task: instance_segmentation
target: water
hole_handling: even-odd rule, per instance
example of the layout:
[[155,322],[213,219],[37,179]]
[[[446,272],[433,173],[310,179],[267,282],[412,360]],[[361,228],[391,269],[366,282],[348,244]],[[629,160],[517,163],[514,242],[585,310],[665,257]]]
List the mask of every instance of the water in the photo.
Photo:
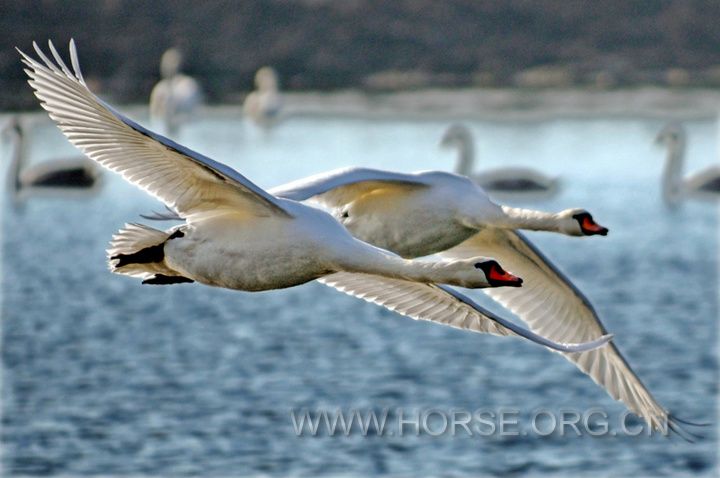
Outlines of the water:
[[[124,223],[161,206],[140,191],[108,173],[102,193],[92,198],[33,198],[18,208],[3,203],[2,464],[6,475],[189,475],[218,476],[429,475],[648,476],[715,475],[717,468],[717,419],[718,222],[716,205],[693,203],[669,213],[659,200],[659,176],[664,153],[651,144],[661,121],[630,118],[468,122],[477,136],[479,166],[528,165],[562,177],[565,188],[556,199],[524,204],[550,210],[583,206],[612,231],[607,238],[574,239],[539,233],[529,235],[586,292],[637,373],[663,405],[685,418],[714,423],[697,444],[662,437],[520,436],[376,436],[296,437],[290,416],[291,409],[459,409],[583,411],[598,406],[616,420],[625,409],[563,359],[527,342],[466,333],[435,325],[412,321],[314,283],[282,291],[243,293],[193,285],[150,287],[106,271],[104,250],[111,235]],[[356,165],[407,171],[451,168],[455,156],[436,147],[446,122],[297,118],[265,136],[228,119],[205,120],[184,131],[181,142],[233,166],[265,188],[337,166]],[[689,171],[717,161],[715,122],[689,122]],[[49,127],[36,130],[35,160],[72,149]]]

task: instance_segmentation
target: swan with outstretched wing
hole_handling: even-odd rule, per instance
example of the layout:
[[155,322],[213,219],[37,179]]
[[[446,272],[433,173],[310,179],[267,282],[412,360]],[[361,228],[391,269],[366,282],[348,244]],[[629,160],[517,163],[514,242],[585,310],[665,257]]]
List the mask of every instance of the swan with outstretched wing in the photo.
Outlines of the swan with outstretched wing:
[[496,261],[483,257],[459,260],[414,261],[406,259],[356,239],[329,214],[291,199],[280,198],[263,190],[232,168],[199,154],[145,128],[124,116],[95,96],[87,87],[80,71],[75,44],[70,41],[72,71],[63,61],[53,45],[48,43],[54,62],[34,43],[39,61],[21,52],[33,88],[43,107],[70,141],[92,160],[124,177],[171,208],[185,223],[164,231],[131,223],[114,236],[108,251],[110,268],[113,272],[139,278],[146,284],[174,284],[192,282],[238,290],[257,291],[288,287],[319,279],[345,292],[382,305],[412,318],[429,320],[479,332],[521,336],[554,349],[570,351],[588,350],[604,345],[611,337],[600,336],[585,344],[556,344],[490,313],[435,283],[472,287],[521,286],[522,280],[505,271]]
[[[608,334],[590,302],[559,269],[516,229],[546,230],[572,235],[607,235],[607,229],[595,223],[590,214],[581,209],[553,214],[495,205],[477,185],[467,178],[443,172],[425,172],[408,174],[354,167],[320,174],[271,189],[272,194],[304,201],[329,210],[358,238],[406,257],[415,257],[433,254],[452,260],[467,258],[481,253],[495,258],[523,277],[523,287],[518,289],[484,289],[485,293],[517,315],[536,333],[555,342],[577,342]],[[665,410],[650,393],[614,344],[599,349],[581,353],[564,353],[565,357],[607,391],[614,399],[622,401],[630,410],[643,418],[653,429],[662,430],[666,426],[687,438],[692,435],[681,427],[682,421]]]

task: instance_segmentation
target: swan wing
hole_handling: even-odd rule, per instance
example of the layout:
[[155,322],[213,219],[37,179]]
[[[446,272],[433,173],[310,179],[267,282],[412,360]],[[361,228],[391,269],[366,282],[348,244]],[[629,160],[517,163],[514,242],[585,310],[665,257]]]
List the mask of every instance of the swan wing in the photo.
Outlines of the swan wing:
[[418,320],[426,320],[465,330],[502,336],[520,336],[531,341],[558,351],[582,351],[594,349],[607,343],[612,336],[606,336],[580,344],[557,343],[540,336],[492,313],[457,291],[447,286],[431,284],[425,284],[361,273],[337,272],[317,280],[320,282],[345,293],[379,305],[405,316]]
[[[439,254],[443,257],[456,259],[477,256],[479,251],[484,255],[492,257],[524,279],[523,287],[515,290],[508,288],[483,289],[485,293],[514,313],[527,324],[532,331],[551,340],[559,342],[578,342],[587,341],[608,334],[589,300],[528,240],[518,232],[493,228],[487,228],[455,247]],[[643,418],[655,429],[663,429],[669,418],[668,412],[657,402],[635,373],[614,344],[583,353],[563,353],[565,357],[587,374],[613,398],[622,402],[634,413]]]
[[363,196],[379,189],[395,189],[404,191],[429,187],[430,183],[420,175],[399,173],[365,168],[343,168],[301,179],[279,186],[270,190],[273,195],[280,197],[297,201],[311,200],[328,208],[338,208],[357,200]]
[[89,157],[107,168],[120,174],[126,179],[163,202],[188,220],[210,213],[215,214],[224,210],[259,216],[281,215],[289,216],[278,200],[229,167],[197,153],[143,127],[116,111],[93,94],[88,88],[81,74],[74,42],[70,41],[70,49],[73,72],[66,66],[50,41],[49,46],[55,61],[50,60],[37,45],[33,44],[40,61],[20,52],[33,88],[43,107],[69,140]]

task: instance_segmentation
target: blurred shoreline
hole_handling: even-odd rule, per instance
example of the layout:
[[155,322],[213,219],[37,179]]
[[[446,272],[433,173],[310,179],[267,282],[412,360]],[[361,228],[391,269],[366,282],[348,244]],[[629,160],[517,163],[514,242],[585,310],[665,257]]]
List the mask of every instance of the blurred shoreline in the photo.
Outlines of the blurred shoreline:
[[[284,93],[285,120],[296,116],[334,116],[383,119],[443,120],[460,119],[498,119],[529,120],[549,118],[633,117],[684,120],[714,119],[720,111],[720,89],[685,89],[650,87],[614,90],[591,90],[576,88],[558,89],[478,88],[456,89],[425,89],[387,93],[375,93],[358,90],[293,92]],[[207,105],[204,116],[229,118],[242,116],[242,95],[236,95],[231,102]],[[147,115],[147,106],[135,103],[122,105],[122,111],[141,118]],[[20,112],[24,114],[45,113],[36,110]],[[118,101],[108,98],[111,103],[118,105]]]
[[584,89],[519,89],[515,88],[491,89],[429,89],[382,94],[351,91],[332,93],[286,93],[287,106],[307,114],[353,114],[375,116],[409,116],[421,119],[434,119],[450,117],[466,118],[493,118],[584,117],[603,116],[672,118],[677,119],[699,119],[714,118],[720,110],[720,90],[708,89],[675,89],[651,87],[606,91],[595,91]]

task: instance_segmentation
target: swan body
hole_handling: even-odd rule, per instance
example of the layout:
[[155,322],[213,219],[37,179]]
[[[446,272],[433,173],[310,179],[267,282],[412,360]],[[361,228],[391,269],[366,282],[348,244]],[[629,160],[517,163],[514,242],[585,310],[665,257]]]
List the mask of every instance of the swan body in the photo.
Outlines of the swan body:
[[656,143],[665,145],[667,149],[667,154],[663,173],[662,184],[663,199],[668,206],[675,207],[685,198],[704,199],[715,200],[720,198],[720,167],[714,166],[686,177],[683,177],[687,137],[685,130],[680,124],[672,123],[663,128],[656,138]]
[[140,278],[147,284],[174,284],[196,281],[208,285],[248,291],[261,291],[293,286],[317,279],[344,292],[384,306],[412,318],[427,320],[477,332],[518,336],[557,350],[582,351],[605,345],[611,337],[602,335],[585,344],[558,344],[539,336],[479,307],[470,300],[438,283],[475,288],[498,286],[521,286],[522,280],[504,271],[496,261],[480,256],[471,259],[418,261],[406,259],[356,239],[328,213],[290,199],[280,198],[261,189],[232,168],[190,150],[133,122],[93,95],[87,87],[80,72],[75,45],[71,40],[70,47],[73,70],[67,67],[51,42],[52,61],[34,44],[40,62],[21,52],[33,88],[42,105],[70,141],[92,159],[160,200],[175,211],[185,223],[165,231],[130,223],[114,236],[108,251],[110,267],[113,272]]
[[441,147],[456,148],[458,152],[458,161],[455,169],[456,173],[470,177],[479,185],[488,192],[498,194],[511,194],[552,195],[558,191],[558,181],[530,168],[511,167],[476,173],[473,170],[475,159],[474,140],[468,128],[460,124],[454,124],[447,129],[441,141]]
[[[557,342],[582,342],[608,333],[590,302],[576,286],[517,229],[544,230],[571,235],[605,235],[608,230],[595,223],[588,212],[581,210],[570,210],[555,214],[500,206],[492,202],[476,184],[467,178],[448,173],[432,172],[406,174],[366,169],[346,169],[299,180],[271,190],[273,194],[318,205],[331,211],[356,237],[409,258],[431,254],[453,260],[471,257],[480,253],[494,257],[525,278],[521,289],[483,289],[485,293],[518,316],[534,333]],[[690,433],[680,427],[680,420],[665,410],[643,384],[614,344],[580,354],[563,354],[566,358],[587,374],[616,400],[621,400],[631,411],[644,418],[652,428],[662,430],[667,426],[686,437]]]
[[14,115],[6,124],[3,129],[4,136],[8,137],[11,144],[11,159],[9,173],[10,189],[17,197],[31,191],[37,192],[41,190],[58,190],[91,191],[98,185],[100,178],[98,168],[84,156],[61,158],[45,161],[40,164],[29,166],[25,164],[30,151],[27,138],[27,124]]
[[282,98],[279,92],[279,83],[276,71],[270,67],[262,67],[256,74],[255,78],[256,90],[250,93],[245,100],[243,107],[244,115],[261,127],[270,127],[279,121],[283,103]]
[[175,49],[168,49],[161,58],[161,72],[162,80],[156,84],[151,93],[150,100],[150,114],[153,121],[162,124],[168,135],[176,135],[181,125],[189,120],[203,103],[203,95],[201,87],[195,79],[180,72],[182,57],[179,51]]
[[294,286],[340,271],[375,274],[426,283],[439,282],[475,288],[491,286],[484,274],[478,274],[475,264],[485,258],[427,264],[403,260],[355,239],[327,213],[290,201],[277,201],[288,216],[278,215],[268,217],[236,218],[224,214],[189,222],[186,228],[182,229],[183,237],[169,241],[164,249],[165,261],[169,269],[203,284],[247,291],[270,290]]

